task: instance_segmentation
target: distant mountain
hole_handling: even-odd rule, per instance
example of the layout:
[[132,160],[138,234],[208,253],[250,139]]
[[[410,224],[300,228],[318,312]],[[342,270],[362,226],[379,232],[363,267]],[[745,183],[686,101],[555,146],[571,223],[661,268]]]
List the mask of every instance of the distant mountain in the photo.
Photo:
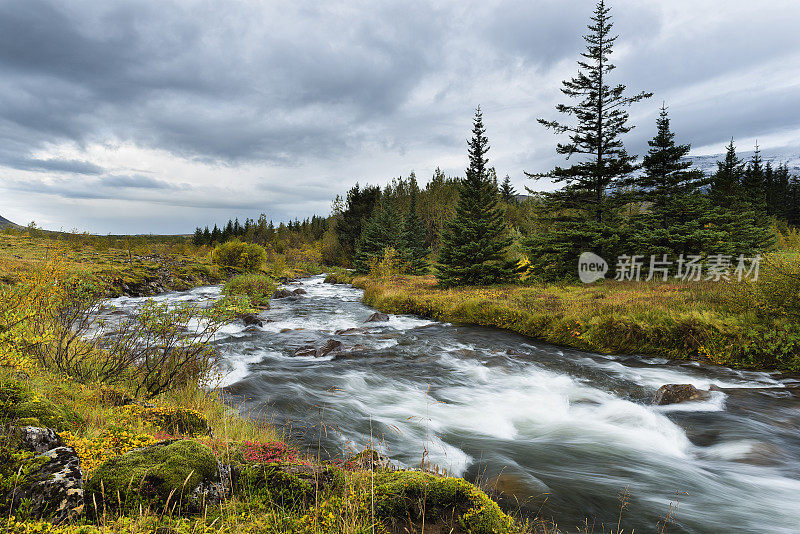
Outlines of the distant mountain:
[[[762,156],[764,163],[771,162],[773,167],[777,167],[779,164],[786,163],[788,166],[790,174],[796,175],[800,174],[800,153],[780,152],[763,151]],[[702,171],[706,174],[711,174],[717,171],[717,161],[724,161],[725,153],[712,155],[692,156],[686,159],[691,160],[694,166]],[[749,161],[753,155],[753,151],[747,152],[737,152],[737,156],[745,162]]]
[[0,217],[0,228],[8,226],[18,226],[18,225],[8,220],[1,216]]

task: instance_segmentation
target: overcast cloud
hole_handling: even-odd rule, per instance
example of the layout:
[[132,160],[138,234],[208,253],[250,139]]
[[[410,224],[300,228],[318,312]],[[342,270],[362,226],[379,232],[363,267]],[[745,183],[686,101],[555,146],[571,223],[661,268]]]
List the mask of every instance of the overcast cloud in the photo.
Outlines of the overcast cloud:
[[[473,109],[480,104],[491,144],[490,159],[500,175],[509,174],[519,190],[527,184],[522,171],[545,171],[555,163],[555,137],[536,123],[536,117],[554,118],[561,80],[574,74],[593,0],[538,0],[423,2],[350,1],[232,2],[61,0],[0,0],[0,215],[23,224],[33,220],[50,229],[78,229],[102,233],[185,233],[200,225],[266,213],[275,221],[328,213],[331,199],[357,181],[383,183],[413,170],[425,182],[437,166],[449,174],[463,174]],[[800,4],[793,0],[611,0],[619,40],[614,55],[616,81],[627,84],[631,92],[654,91],[654,98],[631,109],[636,128],[626,140],[630,151],[641,154],[653,133],[656,110],[666,100],[680,141],[693,143],[695,154],[717,154],[733,135],[742,151],[758,141],[766,153],[800,153]]]

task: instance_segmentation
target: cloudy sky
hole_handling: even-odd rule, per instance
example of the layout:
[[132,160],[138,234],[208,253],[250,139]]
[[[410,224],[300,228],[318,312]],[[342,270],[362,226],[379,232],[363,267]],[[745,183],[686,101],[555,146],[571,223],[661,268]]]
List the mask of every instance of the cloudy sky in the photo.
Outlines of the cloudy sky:
[[[201,225],[265,213],[276,221],[329,212],[331,199],[357,182],[383,183],[413,170],[425,182],[437,166],[449,174],[463,174],[473,109],[480,104],[491,144],[490,159],[501,176],[508,174],[520,190],[527,184],[522,171],[544,171],[554,164],[556,138],[536,123],[536,117],[554,118],[561,80],[574,74],[593,0],[551,0],[399,2],[240,1],[106,0],[0,0],[0,215],[23,224],[33,220],[45,228],[112,233],[186,233]],[[616,82],[626,83],[631,91],[652,90],[654,98],[631,109],[636,128],[626,139],[630,151],[641,154],[652,134],[657,107],[666,100],[680,140],[693,143],[695,154],[716,154],[733,135],[743,150],[758,142],[766,152],[800,153],[800,7],[797,0],[611,0],[619,41],[614,54]]]

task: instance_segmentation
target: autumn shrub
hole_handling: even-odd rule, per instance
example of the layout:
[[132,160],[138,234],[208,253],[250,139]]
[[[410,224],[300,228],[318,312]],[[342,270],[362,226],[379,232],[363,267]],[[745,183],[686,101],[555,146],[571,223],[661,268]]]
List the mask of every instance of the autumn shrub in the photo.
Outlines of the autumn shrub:
[[270,297],[277,287],[277,283],[270,277],[265,275],[252,273],[254,274],[244,274],[235,276],[227,281],[222,290],[224,294],[233,296],[242,295],[247,296],[250,300],[251,304],[258,306],[265,306],[269,304]]
[[229,301],[219,301],[216,306],[204,307],[191,304],[171,305],[150,300],[146,302],[133,317],[121,321],[110,336],[104,338],[100,360],[104,371],[113,367],[119,367],[121,372],[113,374],[105,372],[99,377],[101,381],[111,383],[120,380],[128,381],[134,396],[143,395],[148,398],[206,379],[217,369],[218,354],[212,342],[219,328],[233,319],[240,310],[238,305],[229,305]]
[[795,320],[800,319],[800,252],[786,251],[768,254],[763,257],[760,266],[757,279],[752,280],[732,281],[729,288],[724,294],[731,305],[739,311],[746,311],[750,310],[762,316],[771,317],[785,317]]
[[244,243],[233,240],[217,246],[212,253],[212,262],[221,266],[241,270],[246,272],[257,271],[263,265],[266,260],[266,251],[259,245],[251,243]]

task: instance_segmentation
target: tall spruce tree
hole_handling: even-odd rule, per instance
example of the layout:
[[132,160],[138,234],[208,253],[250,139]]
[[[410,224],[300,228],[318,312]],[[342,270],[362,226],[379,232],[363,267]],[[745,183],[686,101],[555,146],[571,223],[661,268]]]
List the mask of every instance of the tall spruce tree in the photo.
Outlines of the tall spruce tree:
[[674,257],[680,254],[698,254],[709,253],[711,245],[724,238],[724,233],[717,227],[707,224],[710,203],[700,190],[705,181],[704,174],[698,169],[693,169],[691,161],[685,159],[691,149],[690,145],[676,145],[666,106],[662,105],[657,122],[657,133],[649,143],[650,149],[643,159],[644,172],[628,181],[635,189],[635,198],[646,203],[647,211],[631,218],[632,235],[629,243],[643,254],[666,254]]
[[730,209],[739,204],[742,198],[742,188],[741,184],[745,165],[737,155],[733,138],[726,148],[726,154],[724,160],[717,163],[718,169],[711,178],[710,183],[710,195],[712,202],[716,205],[726,209]]
[[704,173],[698,169],[693,169],[691,161],[685,159],[691,149],[691,144],[675,145],[675,133],[671,130],[669,116],[666,106],[662,105],[657,122],[657,134],[649,143],[650,149],[643,159],[643,173],[630,181],[637,188],[638,198],[651,203],[650,212],[660,215],[664,228],[670,224],[667,211],[678,199],[683,200],[686,195],[697,192],[704,181]]
[[472,139],[468,142],[469,166],[466,170],[466,176],[460,185],[460,194],[455,216],[447,222],[443,232],[436,277],[439,284],[445,287],[465,285],[485,285],[507,283],[517,280],[519,270],[515,262],[506,258],[506,251],[511,243],[502,212],[498,205],[497,187],[490,175],[487,164],[486,154],[489,148],[480,108],[478,106],[473,121]]
[[742,178],[742,189],[746,200],[753,208],[757,212],[766,216],[767,208],[767,203],[765,173],[763,162],[759,146],[756,144],[753,155],[748,163]]
[[427,273],[428,267],[426,258],[428,251],[425,242],[425,233],[426,229],[417,211],[417,199],[419,190],[415,175],[412,171],[409,181],[409,193],[410,197],[408,211],[404,220],[401,243],[401,251],[406,271],[413,275],[421,275]]
[[577,102],[573,104],[559,104],[555,110],[576,121],[571,123],[538,119],[541,124],[559,134],[568,133],[568,141],[557,145],[557,153],[567,157],[582,156],[581,160],[567,167],[558,167],[547,173],[525,173],[532,179],[546,178],[565,185],[558,191],[545,195],[545,214],[549,215],[547,231],[536,234],[529,243],[533,265],[548,274],[559,276],[574,272],[576,259],[581,252],[589,250],[599,254],[613,255],[620,238],[615,217],[620,203],[617,195],[609,194],[620,180],[636,170],[635,157],[625,150],[621,137],[632,129],[626,108],[653,95],[647,91],[626,97],[624,84],[608,85],[608,75],[615,68],[610,59],[617,36],[613,36],[610,9],[602,0],[596,6],[585,36],[587,50],[581,54],[578,76],[563,82],[562,93]]
[[511,185],[510,176],[506,175],[500,187],[500,194],[503,201],[509,203],[513,202],[516,194],[516,192],[512,184]]

